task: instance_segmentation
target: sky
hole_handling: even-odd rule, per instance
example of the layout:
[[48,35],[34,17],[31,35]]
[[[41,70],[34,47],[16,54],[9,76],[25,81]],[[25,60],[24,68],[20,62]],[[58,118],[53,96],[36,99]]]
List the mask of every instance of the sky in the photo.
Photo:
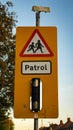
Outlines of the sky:
[[[59,123],[60,120],[66,121],[67,117],[71,117],[72,122],[73,120],[73,0],[12,0],[12,1],[14,5],[13,9],[16,13],[18,22],[17,25],[18,26],[35,26],[35,21],[36,21],[34,12],[32,12],[32,6],[36,5],[37,6],[46,6],[50,7],[51,12],[49,13],[41,13],[40,24],[40,26],[56,26],[58,30],[58,92],[59,110],[59,117],[56,119],[42,119],[44,120],[39,119],[39,127],[42,125],[48,126],[51,123]],[[25,128],[25,130],[29,130],[33,129],[33,119],[20,119],[22,120],[16,119],[15,122],[15,130],[18,130],[19,128],[22,130]],[[5,0],[1,0],[2,3],[4,3],[7,1]]]

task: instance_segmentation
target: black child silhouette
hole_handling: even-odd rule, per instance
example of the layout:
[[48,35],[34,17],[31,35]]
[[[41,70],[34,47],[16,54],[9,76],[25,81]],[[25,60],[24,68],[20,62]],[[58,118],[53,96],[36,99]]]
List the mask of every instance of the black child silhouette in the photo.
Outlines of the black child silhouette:
[[35,54],[38,50],[42,51],[40,52],[43,53],[42,47],[43,49],[44,47],[41,43],[39,39],[36,44]]
[[27,51],[31,51],[32,49],[33,53],[35,53],[34,48],[35,48],[34,43],[33,41],[29,46]]

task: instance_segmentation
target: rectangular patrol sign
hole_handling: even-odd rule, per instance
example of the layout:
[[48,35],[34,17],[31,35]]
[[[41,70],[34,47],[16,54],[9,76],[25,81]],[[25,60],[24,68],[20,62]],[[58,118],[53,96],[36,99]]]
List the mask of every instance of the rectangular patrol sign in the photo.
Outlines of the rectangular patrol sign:
[[[15,65],[15,78],[14,97],[14,117],[19,118],[34,118],[34,112],[30,109],[33,108],[34,110],[34,106],[36,109],[38,105],[38,102],[36,102],[30,107],[32,100],[31,95],[31,91],[32,85],[31,85],[31,81],[35,81],[35,83],[32,83],[36,85],[36,89],[37,88],[37,84],[40,85],[42,84],[42,92],[40,88],[37,90],[40,90],[39,94],[41,93],[42,97],[42,104],[40,104],[41,108],[37,113],[39,118],[57,118],[58,116],[58,82],[57,59],[57,28],[55,27],[17,27],[16,34],[16,46]],[[35,95],[34,92],[33,94]],[[33,99],[34,101],[34,96]]]
[[38,74],[51,74],[51,70],[52,66],[51,61],[24,61],[22,62],[21,73],[25,75],[25,74],[29,75],[28,74],[32,75],[30,74],[35,74],[36,76],[36,72]]

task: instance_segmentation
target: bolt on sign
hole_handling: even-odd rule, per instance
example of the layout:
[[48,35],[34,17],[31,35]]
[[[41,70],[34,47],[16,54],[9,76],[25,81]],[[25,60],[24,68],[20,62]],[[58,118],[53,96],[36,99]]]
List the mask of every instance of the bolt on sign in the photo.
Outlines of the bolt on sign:
[[[31,82],[33,78],[34,80],[37,78],[36,83],[37,85],[38,81],[39,78],[42,83],[42,89],[41,93],[42,97],[42,101],[40,106],[42,106],[40,111],[37,112],[39,118],[57,118],[58,116],[58,84],[57,59],[57,28],[55,27],[17,27],[16,34],[16,48],[15,67],[15,79],[14,98],[14,116],[17,118],[34,118],[34,113],[37,113],[32,111],[31,110]],[[34,103],[37,104],[37,103],[38,102]],[[40,83],[39,84],[40,86]],[[39,92],[39,89],[38,90]]]

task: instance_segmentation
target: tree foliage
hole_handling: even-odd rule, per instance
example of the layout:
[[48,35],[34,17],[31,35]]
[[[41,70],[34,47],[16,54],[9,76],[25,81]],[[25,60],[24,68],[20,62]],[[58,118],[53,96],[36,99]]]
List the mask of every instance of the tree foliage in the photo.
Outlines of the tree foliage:
[[13,107],[14,95],[14,72],[15,56],[15,34],[13,33],[13,29],[15,28],[17,20],[16,21],[16,16],[15,12],[12,11],[13,3],[8,1],[4,4],[3,5],[0,1],[0,121],[4,120],[4,119],[8,118],[9,114],[9,110],[7,110],[11,107]]
[[14,130],[14,125],[13,121],[9,118],[6,119],[0,123],[0,130]]

